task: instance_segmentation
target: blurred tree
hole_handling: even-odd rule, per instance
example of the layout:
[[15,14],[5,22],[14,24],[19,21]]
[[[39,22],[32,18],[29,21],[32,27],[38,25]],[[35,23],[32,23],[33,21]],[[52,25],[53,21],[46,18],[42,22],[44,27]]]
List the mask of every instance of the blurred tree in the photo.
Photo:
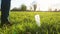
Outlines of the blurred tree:
[[36,11],[37,5],[36,1],[34,1],[32,2],[34,11]]
[[56,11],[57,11],[57,9],[53,10]]
[[27,10],[27,6],[23,4],[22,3],[20,10],[22,11],[26,11]]
[[32,7],[30,5],[30,11],[32,11]]
[[14,11],[18,9],[15,7],[11,10]]
[[13,11],[19,11],[21,9],[19,8],[14,7],[12,10]]
[[60,10],[60,9],[58,10],[59,12]]
[[49,7],[48,11],[52,11],[51,7],[50,9]]
[[36,11],[37,5],[38,4],[35,4],[33,5],[34,11]]

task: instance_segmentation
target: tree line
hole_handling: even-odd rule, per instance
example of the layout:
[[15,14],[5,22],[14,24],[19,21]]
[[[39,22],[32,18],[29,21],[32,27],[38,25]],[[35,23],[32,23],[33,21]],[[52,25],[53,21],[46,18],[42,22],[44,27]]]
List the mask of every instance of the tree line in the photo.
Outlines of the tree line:
[[22,3],[21,7],[17,8],[15,7],[10,11],[26,11],[27,10],[27,6],[23,4]]
[[30,10],[27,10],[27,6],[24,4],[22,4],[21,7],[18,8],[14,7],[11,11],[31,11],[32,9],[32,8],[33,7],[34,10],[32,11],[36,11],[37,5],[38,4],[31,5],[33,6],[32,7],[31,8],[30,6]]

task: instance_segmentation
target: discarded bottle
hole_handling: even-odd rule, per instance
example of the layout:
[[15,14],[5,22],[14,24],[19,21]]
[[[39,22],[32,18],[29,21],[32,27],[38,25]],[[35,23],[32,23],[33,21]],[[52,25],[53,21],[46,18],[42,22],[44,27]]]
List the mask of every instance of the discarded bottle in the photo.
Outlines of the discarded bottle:
[[37,15],[35,15],[35,20],[37,25],[40,26],[40,17],[37,13]]

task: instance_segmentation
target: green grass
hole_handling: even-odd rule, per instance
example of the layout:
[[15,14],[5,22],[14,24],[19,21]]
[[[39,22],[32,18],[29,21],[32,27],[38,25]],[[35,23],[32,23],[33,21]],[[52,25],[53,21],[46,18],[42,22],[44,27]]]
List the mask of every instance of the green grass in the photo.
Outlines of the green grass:
[[[13,25],[9,27],[6,27],[0,28],[0,34],[3,34],[1,33],[6,34],[27,34],[25,33],[30,32],[32,34],[36,34],[34,33],[38,32],[38,34],[60,34],[60,12],[10,12],[10,14],[9,19],[12,24],[13,22]],[[36,24],[34,16],[37,14],[39,14],[41,19],[40,18],[41,22],[41,26],[39,28]]]

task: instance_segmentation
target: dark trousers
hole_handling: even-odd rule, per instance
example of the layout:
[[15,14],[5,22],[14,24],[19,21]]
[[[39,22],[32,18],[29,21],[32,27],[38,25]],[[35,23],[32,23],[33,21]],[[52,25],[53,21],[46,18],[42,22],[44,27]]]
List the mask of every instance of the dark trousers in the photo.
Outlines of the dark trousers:
[[11,0],[1,0],[1,25],[6,24],[4,23],[8,23],[8,19],[10,7],[10,4]]

